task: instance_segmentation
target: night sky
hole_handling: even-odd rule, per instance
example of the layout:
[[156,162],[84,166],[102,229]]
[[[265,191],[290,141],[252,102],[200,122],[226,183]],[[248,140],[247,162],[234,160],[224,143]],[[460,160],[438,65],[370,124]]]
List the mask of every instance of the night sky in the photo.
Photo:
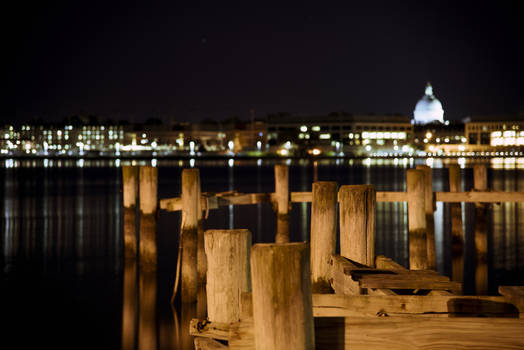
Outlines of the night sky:
[[458,119],[474,114],[516,113],[524,110],[524,21],[517,1],[468,2],[402,1],[348,1],[342,6],[328,5],[322,1],[294,6],[269,6],[245,1],[243,5],[222,3],[168,2],[161,5],[80,1],[22,3],[17,24],[16,69],[7,76],[16,90],[14,115],[4,114],[2,118],[7,121],[23,121],[38,117],[55,122],[68,115],[99,115],[106,118],[140,121],[153,117],[169,121],[221,120],[233,116],[248,120],[250,108],[254,108],[256,117],[265,117],[268,113],[285,112],[303,115],[322,115],[336,111],[359,113],[399,113],[411,115],[417,101],[423,94],[426,81],[432,81],[435,94],[442,102],[446,119]]

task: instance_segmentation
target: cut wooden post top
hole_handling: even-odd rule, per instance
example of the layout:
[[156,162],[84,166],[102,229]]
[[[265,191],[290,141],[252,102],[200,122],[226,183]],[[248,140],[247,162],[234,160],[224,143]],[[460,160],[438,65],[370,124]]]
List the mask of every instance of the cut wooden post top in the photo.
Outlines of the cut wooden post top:
[[123,202],[124,208],[132,208],[136,206],[136,203],[138,191],[138,167],[128,166],[122,166],[123,188]]
[[150,166],[141,166],[139,171],[140,187],[140,211],[146,215],[155,213],[157,209],[158,172],[158,168]]

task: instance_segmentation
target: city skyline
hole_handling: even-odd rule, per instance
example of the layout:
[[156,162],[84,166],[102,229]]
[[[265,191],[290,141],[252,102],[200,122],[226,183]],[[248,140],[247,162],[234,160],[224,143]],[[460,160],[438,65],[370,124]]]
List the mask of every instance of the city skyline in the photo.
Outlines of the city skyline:
[[426,82],[431,81],[438,99],[442,102],[445,119],[458,120],[469,115],[518,113],[524,110],[524,93],[521,63],[524,59],[523,27],[514,4],[505,3],[463,2],[458,5],[380,2],[333,8],[321,8],[305,5],[301,7],[231,7],[214,5],[194,7],[178,5],[120,7],[95,2],[86,4],[31,5],[23,20],[22,38],[16,51],[17,73],[8,76],[15,86],[15,115],[3,115],[1,122],[23,121],[38,117],[51,121],[60,121],[66,116],[84,114],[140,122],[150,118],[193,122],[205,119],[221,120],[235,116],[248,120],[251,108],[258,119],[272,113],[287,112],[296,115],[322,115],[339,111],[354,113],[397,113],[412,116],[416,103],[423,95]]

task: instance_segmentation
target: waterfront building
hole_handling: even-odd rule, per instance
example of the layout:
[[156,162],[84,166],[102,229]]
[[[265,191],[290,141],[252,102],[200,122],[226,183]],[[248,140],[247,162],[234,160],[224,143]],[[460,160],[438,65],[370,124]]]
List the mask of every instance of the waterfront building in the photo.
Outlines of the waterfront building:
[[384,155],[405,154],[412,153],[413,149],[409,146],[412,140],[413,132],[413,127],[408,116],[398,115],[358,115],[342,113],[332,113],[326,116],[295,116],[288,114],[269,115],[267,121],[268,132],[267,141],[271,149],[283,155],[291,154],[300,155],[313,154],[341,155],[346,154],[351,155],[380,154]]
[[496,150],[510,152],[522,150],[524,143],[524,113],[519,114],[509,115],[473,116],[469,117],[464,120],[465,126],[465,136],[469,150],[483,152]]

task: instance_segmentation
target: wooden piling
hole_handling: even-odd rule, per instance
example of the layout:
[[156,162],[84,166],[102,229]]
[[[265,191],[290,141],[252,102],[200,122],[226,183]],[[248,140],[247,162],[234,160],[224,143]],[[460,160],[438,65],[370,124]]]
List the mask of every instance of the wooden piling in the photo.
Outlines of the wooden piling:
[[[464,238],[462,216],[461,203],[450,203],[451,215],[451,243],[452,265],[452,281],[463,282],[464,254]],[[449,173],[449,184],[450,192],[460,192],[461,190],[460,167],[455,164],[448,167]]]
[[415,270],[424,270],[428,268],[427,257],[426,228],[425,184],[426,186],[424,171],[415,169],[408,169],[406,175],[408,198],[408,216],[409,238],[409,255],[410,269]]
[[124,218],[124,254],[126,259],[136,259],[137,255],[136,212],[138,188],[138,167],[124,166],[122,168]]
[[278,164],[274,166],[275,182],[275,197],[277,217],[277,227],[275,241],[277,243],[285,243],[290,241],[289,234],[289,169],[287,165]]
[[341,255],[356,262],[373,267],[375,263],[375,250],[374,246],[375,222],[376,192],[373,186],[369,185],[347,185],[341,187],[338,194],[340,215],[340,249]]
[[251,258],[255,343],[257,350],[276,349],[314,349],[315,343],[312,304],[309,247],[309,243],[289,243],[285,244],[257,244],[253,246]]
[[198,225],[200,193],[199,169],[184,169],[182,172],[182,217],[181,232],[182,256],[181,279],[181,294],[183,303],[192,303],[196,301],[198,285],[197,255],[198,237]]
[[158,168],[149,166],[141,166],[139,172],[139,177],[140,185],[139,189],[140,193],[140,240],[139,244],[140,254],[140,266],[153,268],[156,267],[157,261],[156,231],[157,207]]
[[312,188],[311,223],[311,231],[310,235],[311,249],[311,267],[312,289],[314,293],[323,293],[331,291],[329,280],[330,270],[328,263],[335,252],[336,244],[336,228],[337,182],[314,182]]
[[239,229],[235,230],[207,230],[204,235],[205,245],[205,251],[208,261],[207,284],[207,301],[208,319],[212,322],[218,322],[229,323],[239,321],[241,298],[242,293],[250,291],[251,287],[249,268],[249,259],[252,239],[250,231],[245,229]]
[[425,202],[426,224],[426,234],[427,252],[428,268],[436,271],[435,239],[434,212],[436,208],[436,204],[432,188],[432,171],[430,166],[424,165],[417,165],[416,169],[424,171],[425,181]]
[[[488,206],[484,203],[475,203],[475,243],[476,261],[475,282],[477,295],[484,295],[488,294],[488,277],[487,254],[487,241],[488,219]],[[474,191],[488,191],[487,174],[487,169],[485,165],[478,164],[474,166]]]

